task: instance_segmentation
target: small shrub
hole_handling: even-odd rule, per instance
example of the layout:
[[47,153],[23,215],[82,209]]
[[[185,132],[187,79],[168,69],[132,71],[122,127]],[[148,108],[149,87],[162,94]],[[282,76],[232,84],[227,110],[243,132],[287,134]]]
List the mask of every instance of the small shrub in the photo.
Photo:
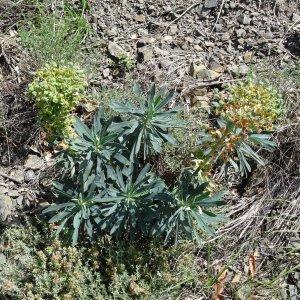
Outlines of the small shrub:
[[56,11],[49,13],[46,10],[43,6],[39,6],[40,10],[39,14],[33,17],[37,18],[32,21],[32,18],[25,23],[21,28],[19,32],[23,44],[28,48],[38,67],[43,67],[45,64],[54,62],[57,63],[78,62],[81,44],[90,31],[90,26],[81,14],[76,12],[71,8],[65,6],[62,12],[59,13]]
[[[101,300],[108,299],[101,275],[92,266],[92,256],[86,258],[84,247],[80,250],[68,246],[64,246],[59,242],[52,239],[49,231],[42,233],[28,221],[25,226],[14,226],[6,228],[1,236],[0,247],[0,297],[12,299],[19,299],[24,298],[29,300],[40,299],[97,299]],[[42,235],[46,234],[50,237],[45,240]]]
[[[117,125],[118,129],[121,126],[127,130],[123,131],[126,138],[132,145],[131,159],[139,154],[141,149],[142,149],[144,160],[152,154],[161,152],[163,142],[167,142],[171,144],[176,144],[176,140],[168,133],[168,129],[182,126],[182,122],[180,122],[175,118],[178,113],[178,109],[174,108],[170,110],[165,109],[165,106],[170,103],[174,95],[173,91],[166,96],[161,92],[155,93],[157,92],[154,83],[143,102],[141,102],[139,107],[135,106],[130,103],[122,103],[114,102],[111,104],[111,108],[119,113],[126,114],[128,115],[127,120],[122,123]],[[138,85],[135,89],[137,94],[141,95],[142,93]]]
[[115,170],[111,168],[111,178],[103,181],[99,175],[91,174],[92,164],[89,164],[80,177],[80,181],[70,186],[63,184],[55,183],[56,193],[61,201],[57,204],[53,204],[43,211],[46,213],[55,213],[49,221],[51,223],[58,223],[57,234],[63,231],[66,236],[71,236],[72,244],[74,245],[87,234],[90,238],[95,238],[95,233],[101,229],[103,234],[123,236],[127,234],[134,236],[142,232],[149,237],[151,221],[156,217],[152,214],[156,208],[152,201],[156,194],[161,191],[163,187],[162,183],[149,173],[149,166],[145,166],[141,172],[137,174],[136,169],[133,165],[121,171],[118,166]]
[[34,100],[37,107],[39,117],[43,127],[46,132],[50,137],[57,136],[67,136],[70,134],[73,123],[73,119],[70,114],[76,107],[82,98],[86,84],[85,77],[82,71],[72,66],[62,67],[55,65],[48,65],[37,72],[34,81],[29,86],[29,93]]
[[278,93],[272,87],[265,85],[267,84],[255,83],[252,79],[247,82],[233,85],[228,88],[228,95],[225,100],[222,96],[217,105],[216,114],[231,121],[238,127],[248,132],[253,132],[270,131],[274,129],[273,125],[277,122],[279,117],[282,113],[283,108],[282,105],[282,100]]
[[112,67],[117,68],[122,68],[126,70],[127,71],[131,71],[134,67],[135,62],[134,61],[129,55],[125,54],[121,54],[117,59],[116,61],[112,63]]
[[208,182],[201,183],[192,172],[185,170],[181,175],[178,185],[174,187],[171,191],[166,190],[165,192],[159,194],[156,198],[163,200],[166,204],[166,206],[162,206],[157,222],[153,229],[153,233],[160,235],[162,233],[165,238],[165,244],[170,238],[174,238],[176,245],[181,237],[191,240],[195,239],[201,244],[200,232],[207,235],[214,236],[215,232],[213,226],[223,220],[222,216],[214,213],[209,209],[217,206],[224,205],[224,203],[221,199],[225,193],[223,192],[218,193],[211,196],[207,188],[209,184]]
[[[198,232],[209,234],[214,232],[210,225],[213,220],[219,221],[218,216],[205,208],[220,205],[222,194],[212,195],[206,191],[207,183],[199,184],[199,180],[195,183],[195,174],[191,173],[187,180],[185,172],[170,192],[165,182],[155,174],[151,172],[151,166],[144,164],[145,158],[154,153],[158,153],[163,142],[175,143],[175,139],[168,133],[169,127],[176,126],[180,123],[176,118],[177,110],[168,110],[164,108],[174,96],[171,92],[166,98],[162,98],[162,93],[156,93],[154,85],[150,91],[148,97],[140,108],[127,104],[114,103],[112,106],[120,113],[125,113],[126,121],[119,117],[108,120],[99,112],[95,115],[90,128],[78,119],[75,125],[75,137],[71,137],[68,141],[68,149],[62,151],[59,161],[71,176],[64,177],[64,185],[56,183],[59,202],[48,207],[44,212],[52,214],[51,223],[59,223],[58,232],[72,239],[73,246],[87,235],[92,239],[99,234],[117,235],[126,238],[139,236],[148,237],[164,237],[166,243],[172,243],[181,239],[196,239],[200,241]],[[142,158],[138,156],[142,148],[144,154]]]
[[84,232],[91,238],[93,238],[95,233],[95,227],[100,221],[100,211],[98,201],[102,199],[103,193],[97,193],[96,187],[93,181],[95,177],[85,172],[81,177],[82,178],[77,188],[73,188],[73,186],[63,185],[58,183],[54,183],[56,193],[60,202],[59,204],[55,204],[44,210],[44,213],[49,213],[54,214],[50,220],[49,223],[61,224],[57,228],[56,232],[58,236],[62,232],[72,241],[72,245],[77,244],[79,236],[81,239]]
[[243,175],[247,175],[247,173],[251,171],[251,166],[248,160],[250,159],[263,166],[265,163],[256,150],[253,150],[257,147],[271,151],[275,148],[276,144],[270,140],[271,136],[270,134],[249,133],[238,127],[233,123],[227,120],[219,119],[217,121],[219,127],[218,129],[209,127],[201,135],[199,141],[200,148],[196,155],[198,159],[203,159],[203,165],[207,166],[207,162],[213,164],[217,162],[221,162],[221,174],[225,173],[225,176],[230,165],[237,172],[239,172]]
[[150,240],[144,242],[139,239],[133,241],[129,244],[124,241],[106,241],[98,242],[91,250],[92,253],[98,253],[99,259],[102,263],[100,268],[107,279],[108,288],[113,298],[122,300],[135,298],[148,300],[153,299],[177,299],[182,292],[184,288],[188,289],[195,290],[199,278],[200,270],[194,253],[195,247],[193,243],[187,242],[176,247],[162,247],[160,241]]
[[137,175],[137,173],[133,165],[128,168],[124,168],[122,171],[118,166],[116,169],[113,176],[114,182],[107,190],[107,198],[99,201],[102,203],[101,211],[104,217],[101,223],[101,229],[108,230],[110,235],[116,234],[120,236],[129,233],[131,237],[135,237],[141,233],[149,237],[151,222],[155,216],[154,214],[156,209],[153,203],[157,195],[164,187],[161,181],[150,173],[150,165],[146,165]]

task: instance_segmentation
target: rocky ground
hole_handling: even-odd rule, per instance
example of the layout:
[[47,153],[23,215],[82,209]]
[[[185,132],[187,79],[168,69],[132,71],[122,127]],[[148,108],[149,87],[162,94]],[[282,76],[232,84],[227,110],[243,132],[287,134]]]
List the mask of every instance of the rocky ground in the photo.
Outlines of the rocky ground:
[[203,82],[228,80],[240,76],[246,75],[251,67],[261,61],[271,61],[278,65],[298,56],[300,52],[299,45],[299,4],[295,1],[290,1],[288,5],[282,1],[223,1],[211,0],[202,2],[192,1],[113,1],[109,3],[95,1],[91,5],[91,21],[94,28],[101,39],[104,52],[108,52],[108,56],[104,56],[99,62],[99,68],[102,74],[102,79],[112,81],[116,76],[110,67],[111,59],[123,55],[133,61],[136,76],[142,80],[152,78],[159,82],[164,82],[182,91],[191,91],[193,87],[201,86]]

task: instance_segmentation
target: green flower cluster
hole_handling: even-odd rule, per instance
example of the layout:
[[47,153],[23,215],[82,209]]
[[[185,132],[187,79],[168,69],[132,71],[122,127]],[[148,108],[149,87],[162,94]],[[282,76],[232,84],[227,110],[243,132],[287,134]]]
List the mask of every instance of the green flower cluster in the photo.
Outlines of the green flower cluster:
[[29,86],[29,93],[35,101],[37,108],[39,117],[46,134],[51,138],[58,136],[70,136],[73,120],[71,113],[83,97],[84,91],[87,84],[83,72],[74,66],[61,67],[55,64],[53,65],[48,65],[37,72],[34,81]]
[[229,89],[229,97],[225,100],[222,96],[219,102],[220,105],[217,109],[217,114],[224,118],[228,119],[237,126],[249,132],[271,131],[278,118],[282,113],[282,100],[277,91],[271,87],[264,84],[254,82],[251,80],[244,83],[232,85]]

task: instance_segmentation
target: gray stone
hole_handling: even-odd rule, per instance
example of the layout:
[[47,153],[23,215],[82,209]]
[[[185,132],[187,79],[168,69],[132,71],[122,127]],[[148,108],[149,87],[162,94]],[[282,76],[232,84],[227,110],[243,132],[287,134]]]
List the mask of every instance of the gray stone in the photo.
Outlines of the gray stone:
[[194,62],[193,62],[190,67],[190,71],[189,72],[192,77],[196,78],[198,74],[199,73],[204,71],[205,69],[206,71],[206,66],[202,64],[198,64]]
[[223,68],[219,61],[217,59],[213,59],[209,62],[209,65],[208,66],[210,70],[220,73],[223,72]]
[[237,29],[236,32],[237,37],[244,37],[246,35],[246,31],[244,29],[240,28],[241,29]]
[[219,0],[205,0],[204,7],[208,9],[217,7],[219,2]]
[[293,13],[292,18],[292,22],[299,22],[300,20],[300,15],[296,13]]
[[215,29],[216,32],[222,32],[224,28],[222,24],[216,24]]
[[239,44],[242,45],[245,43],[245,39],[243,38],[239,38],[238,41]]
[[239,66],[235,65],[231,66],[229,69],[233,74],[234,75],[236,76],[241,75],[247,75],[248,71],[249,71],[249,67],[247,65],[243,64]]
[[108,51],[110,55],[116,58],[119,58],[123,56],[124,55],[126,55],[126,51],[121,47],[117,44],[111,41],[108,44]]
[[209,69],[204,65],[203,64],[197,65],[193,63],[190,68],[190,75],[201,80],[206,81],[214,80],[219,77],[222,75],[217,72]]
[[21,195],[19,197],[15,199],[16,203],[20,206],[22,206],[24,197]]
[[137,55],[138,53],[137,60],[139,63],[143,62],[147,62],[151,60],[152,59],[154,55],[153,50],[152,48],[148,46],[146,46],[138,48]]
[[236,5],[235,1],[230,1],[229,6],[229,7],[233,9],[234,8],[236,8],[237,4]]
[[38,170],[43,168],[44,167],[44,163],[43,159],[36,155],[28,155],[27,159],[24,165],[25,169]]
[[222,41],[226,41],[230,40],[230,34],[227,32],[223,34],[221,38]]
[[169,42],[173,41],[173,37],[169,35],[165,35],[167,36],[162,37],[162,42]]
[[144,23],[146,20],[146,19],[145,15],[141,14],[139,14],[135,16],[135,21],[140,23]]
[[16,190],[9,190],[8,192],[8,196],[13,197],[11,198],[15,198],[19,197],[19,192]]
[[175,25],[171,25],[169,29],[169,33],[172,34],[176,34],[178,31],[178,27],[175,23]]
[[33,170],[29,170],[25,172],[25,178],[24,178],[26,183],[27,183],[34,180],[36,177],[35,172]]
[[209,47],[213,47],[216,45],[214,43],[209,41],[206,41],[204,42],[205,46]]
[[242,15],[239,15],[237,19],[240,24],[249,25],[250,25],[251,21],[251,19],[249,15],[245,14],[240,14]]
[[5,186],[0,185],[0,194],[6,194],[8,192],[8,188]]
[[211,70],[207,70],[206,75],[205,73],[206,77],[206,80],[211,80],[209,81],[215,80],[221,76],[221,74],[215,71]]
[[9,215],[10,215],[12,211],[13,205],[12,199],[8,196],[4,195],[0,195],[0,219],[3,221],[5,221]]
[[110,73],[110,69],[109,68],[105,68],[102,72],[104,78],[105,78],[109,77]]
[[25,182],[24,181],[24,171],[20,169],[15,169],[17,170],[13,170],[10,174],[10,176],[14,178],[21,183]]
[[263,39],[273,39],[274,36],[272,32],[266,31],[260,31],[259,34]]

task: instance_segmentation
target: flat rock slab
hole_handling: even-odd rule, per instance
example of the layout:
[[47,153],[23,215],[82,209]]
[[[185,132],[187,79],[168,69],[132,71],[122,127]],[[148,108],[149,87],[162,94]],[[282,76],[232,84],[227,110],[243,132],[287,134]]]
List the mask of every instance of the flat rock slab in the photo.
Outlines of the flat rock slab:
[[44,163],[43,159],[36,155],[28,155],[27,159],[24,166],[26,170],[28,169],[35,170],[39,170],[43,168],[44,167]]
[[217,7],[219,3],[219,0],[206,0],[204,4],[204,7],[208,9]]

